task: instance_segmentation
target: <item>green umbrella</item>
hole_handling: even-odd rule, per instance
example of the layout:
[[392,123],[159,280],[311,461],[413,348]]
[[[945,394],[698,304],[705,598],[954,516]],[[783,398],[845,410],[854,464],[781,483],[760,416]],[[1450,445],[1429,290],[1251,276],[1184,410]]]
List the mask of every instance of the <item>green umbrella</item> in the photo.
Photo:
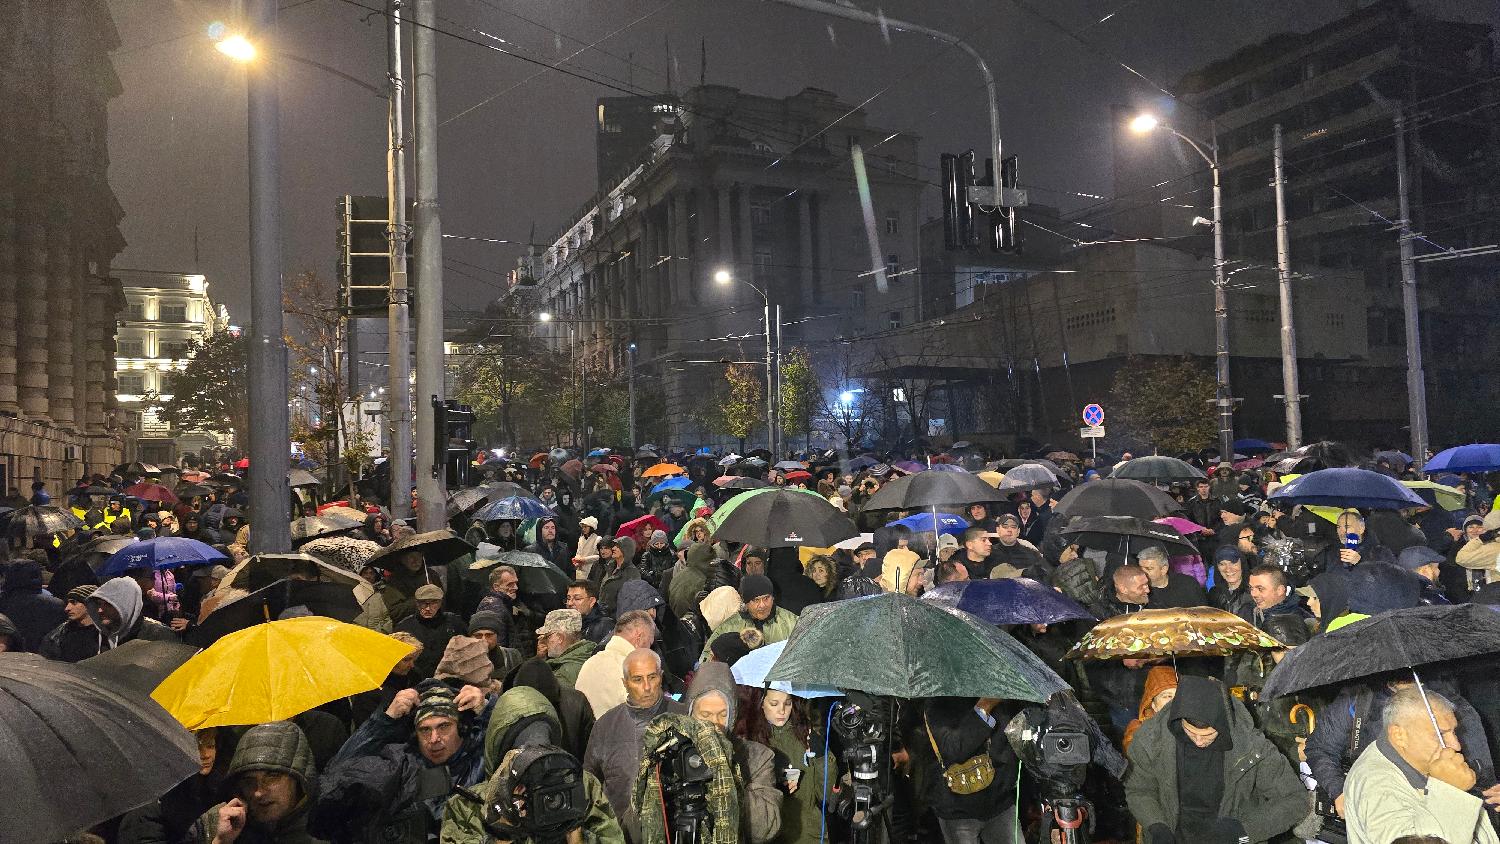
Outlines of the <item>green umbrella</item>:
[[765,679],[833,687],[909,699],[936,697],[987,697],[1043,703],[1054,693],[1068,689],[1067,683],[1010,635],[962,611],[948,609],[899,593],[884,594],[817,605],[807,609],[794,629],[782,655]]
[[1452,512],[1462,510],[1466,505],[1465,492],[1456,488],[1431,481],[1402,480],[1401,484],[1412,490],[1431,490],[1438,505],[1444,510]]
[[677,502],[690,511],[698,499],[696,495],[687,489],[669,489],[651,494],[646,500],[645,505],[648,510],[659,501],[668,505],[673,502]]

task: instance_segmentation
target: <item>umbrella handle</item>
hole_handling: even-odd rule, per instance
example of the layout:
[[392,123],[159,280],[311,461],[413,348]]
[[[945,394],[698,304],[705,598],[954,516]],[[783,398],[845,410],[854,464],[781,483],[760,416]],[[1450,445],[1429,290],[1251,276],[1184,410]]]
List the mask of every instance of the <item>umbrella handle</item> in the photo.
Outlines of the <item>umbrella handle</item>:
[[1291,707],[1288,716],[1289,723],[1294,726],[1298,725],[1298,717],[1301,713],[1306,715],[1308,733],[1311,734],[1315,728],[1316,718],[1316,714],[1312,708],[1305,704],[1299,703]]

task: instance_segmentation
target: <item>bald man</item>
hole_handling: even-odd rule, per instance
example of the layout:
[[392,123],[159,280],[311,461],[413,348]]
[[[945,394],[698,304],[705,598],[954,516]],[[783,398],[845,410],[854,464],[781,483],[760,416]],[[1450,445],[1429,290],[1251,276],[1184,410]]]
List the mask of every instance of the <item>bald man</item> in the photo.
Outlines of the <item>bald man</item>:
[[650,721],[663,712],[687,714],[686,707],[662,694],[663,669],[660,655],[645,646],[630,651],[623,661],[622,670],[625,701],[604,713],[596,722],[584,755],[583,767],[603,784],[610,804],[626,829],[636,828],[635,817],[630,810],[631,792],[641,764],[644,731]]

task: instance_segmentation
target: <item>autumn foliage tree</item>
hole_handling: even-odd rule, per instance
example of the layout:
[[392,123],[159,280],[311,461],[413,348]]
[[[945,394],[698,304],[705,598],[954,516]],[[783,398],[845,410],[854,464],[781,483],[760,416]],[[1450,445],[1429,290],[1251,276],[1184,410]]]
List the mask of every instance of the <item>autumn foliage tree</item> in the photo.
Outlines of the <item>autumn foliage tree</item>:
[[1212,402],[1215,397],[1217,384],[1208,364],[1190,359],[1151,359],[1129,358],[1116,374],[1111,389],[1111,428],[1162,453],[1173,454],[1197,450],[1217,441],[1217,427]]
[[248,433],[249,405],[247,392],[248,340],[243,334],[221,331],[211,335],[190,340],[186,354],[187,360],[183,369],[167,372],[160,394],[148,397],[149,405],[157,411],[159,418],[176,431],[204,431],[234,435],[239,442]]
[[717,432],[739,439],[740,451],[744,452],[745,442],[763,419],[765,394],[760,373],[753,364],[731,363],[726,365],[724,377],[727,384],[718,421],[720,426]]
[[780,398],[778,423],[787,440],[794,434],[802,434],[809,447],[815,418],[823,406],[822,385],[806,348],[796,347],[785,354],[780,367]]

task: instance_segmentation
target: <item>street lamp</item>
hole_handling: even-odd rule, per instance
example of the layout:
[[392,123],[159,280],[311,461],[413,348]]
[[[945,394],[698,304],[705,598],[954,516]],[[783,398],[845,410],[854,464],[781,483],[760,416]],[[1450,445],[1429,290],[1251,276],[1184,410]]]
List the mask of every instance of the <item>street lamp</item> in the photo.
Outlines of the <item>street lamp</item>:
[[1192,148],[1209,166],[1212,176],[1212,199],[1213,207],[1211,224],[1214,235],[1214,291],[1216,346],[1216,374],[1217,386],[1215,402],[1219,423],[1219,451],[1221,461],[1232,461],[1234,436],[1232,391],[1230,385],[1228,311],[1222,207],[1221,172],[1219,164],[1216,134],[1207,142],[1195,140],[1148,113],[1141,113],[1129,123],[1131,130],[1139,134],[1145,134],[1160,129],[1165,130]]
[[257,50],[254,44],[241,34],[234,34],[218,39],[215,46],[217,50],[235,61],[243,63],[250,62],[256,58]]
[[775,325],[776,329],[775,352],[773,357],[772,309],[767,292],[750,281],[735,278],[728,268],[720,268],[713,273],[714,281],[720,285],[739,283],[755,291],[762,298],[764,305],[766,389],[766,408],[768,432],[768,446],[774,457],[779,457],[776,411],[779,397],[778,370],[776,365],[780,352],[780,305],[776,306]]

